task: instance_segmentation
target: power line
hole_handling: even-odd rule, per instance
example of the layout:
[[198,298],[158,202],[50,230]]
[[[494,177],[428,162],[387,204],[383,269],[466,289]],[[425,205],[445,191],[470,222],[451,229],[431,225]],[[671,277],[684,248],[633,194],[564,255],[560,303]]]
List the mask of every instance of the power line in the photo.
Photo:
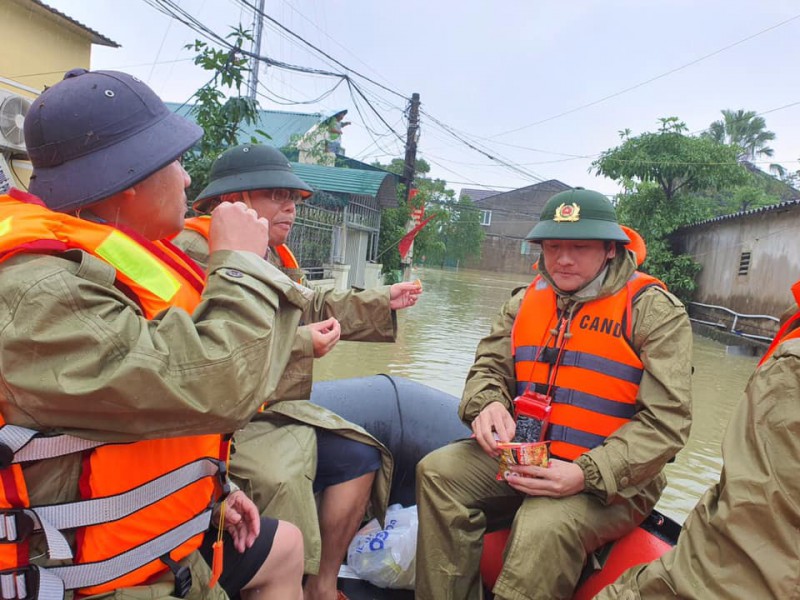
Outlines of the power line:
[[734,47],[742,44],[750,40],[787,24],[799,18],[800,18],[800,13],[783,21],[698,58],[680,66],[669,70],[656,76],[596,100],[531,123],[490,136],[490,139],[516,132],[536,126],[582,110],[641,87],[660,79],[699,63]]

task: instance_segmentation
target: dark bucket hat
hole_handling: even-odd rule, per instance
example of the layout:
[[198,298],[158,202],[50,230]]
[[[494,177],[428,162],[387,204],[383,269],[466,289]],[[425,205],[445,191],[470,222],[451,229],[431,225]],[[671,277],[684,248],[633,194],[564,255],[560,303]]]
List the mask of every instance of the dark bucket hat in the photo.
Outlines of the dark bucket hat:
[[200,193],[193,204],[194,211],[206,212],[212,200],[229,193],[269,189],[279,189],[299,190],[305,199],[313,194],[313,189],[295,174],[287,158],[277,148],[260,144],[244,144],[230,148],[221,154],[212,165],[209,175],[209,183]]
[[34,168],[29,191],[42,199],[47,206],[56,211],[69,212],[111,196],[140,182],[177,159],[203,136],[200,127],[171,112],[154,92],[139,79],[121,72],[74,69],[66,73],[63,80],[45,91],[33,103],[24,122],[26,147]]
[[626,244],[631,241],[618,223],[614,207],[608,199],[601,193],[581,188],[576,188],[555,194],[547,201],[540,214],[540,221],[531,230],[525,239],[538,242],[550,239],[573,240],[593,240],[621,242]]

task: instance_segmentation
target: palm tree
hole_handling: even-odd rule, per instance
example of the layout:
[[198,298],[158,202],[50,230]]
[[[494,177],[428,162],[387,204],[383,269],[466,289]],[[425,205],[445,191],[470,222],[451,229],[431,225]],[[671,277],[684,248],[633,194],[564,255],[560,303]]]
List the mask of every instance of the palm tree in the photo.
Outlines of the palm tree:
[[735,111],[727,109],[722,110],[723,119],[714,121],[704,135],[713,139],[720,143],[732,144],[737,146],[742,150],[738,157],[740,161],[753,162],[756,157],[766,156],[771,157],[775,151],[766,144],[776,138],[775,133],[767,130],[764,118],[757,115],[756,111],[746,111],[742,109]]

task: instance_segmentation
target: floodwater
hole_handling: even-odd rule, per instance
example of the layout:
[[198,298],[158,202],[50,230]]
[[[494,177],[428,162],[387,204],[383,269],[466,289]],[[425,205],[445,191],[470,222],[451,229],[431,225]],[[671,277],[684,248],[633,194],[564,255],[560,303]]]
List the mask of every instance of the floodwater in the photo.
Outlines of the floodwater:
[[[514,288],[526,285],[531,279],[525,276],[487,272],[423,269],[413,273],[423,282],[424,292],[416,307],[398,312],[399,334],[396,344],[340,342],[334,350],[315,364],[315,381],[367,376],[382,373],[408,378],[460,397],[467,372],[472,363],[477,342],[489,331],[491,323]],[[689,443],[668,468],[669,484],[657,508],[681,523],[703,492],[718,479],[721,466],[720,443],[732,410],[741,399],[745,385],[757,362],[757,358],[732,354],[723,345],[695,335],[693,355],[693,424]]]

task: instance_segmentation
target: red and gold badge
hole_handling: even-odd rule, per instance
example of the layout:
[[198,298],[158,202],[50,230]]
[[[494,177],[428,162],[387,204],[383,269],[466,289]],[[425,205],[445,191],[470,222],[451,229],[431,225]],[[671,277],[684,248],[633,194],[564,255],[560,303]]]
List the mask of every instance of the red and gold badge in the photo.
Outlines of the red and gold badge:
[[580,206],[575,203],[570,204],[562,203],[555,211],[553,222],[576,222],[580,220]]

